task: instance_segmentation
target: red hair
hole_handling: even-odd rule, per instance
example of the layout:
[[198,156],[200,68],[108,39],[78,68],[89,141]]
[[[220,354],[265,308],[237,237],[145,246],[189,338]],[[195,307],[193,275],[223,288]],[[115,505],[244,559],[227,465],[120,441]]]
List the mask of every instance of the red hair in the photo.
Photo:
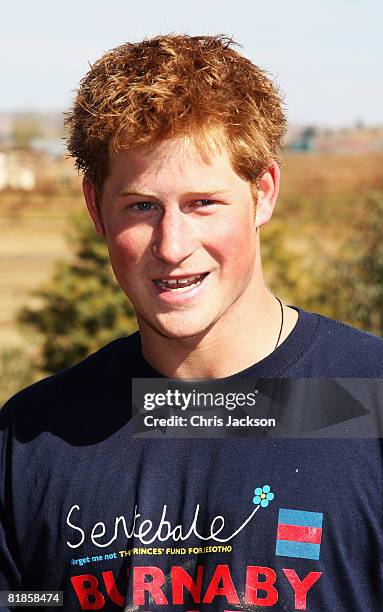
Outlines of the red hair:
[[208,135],[217,130],[222,134],[235,171],[244,179],[254,183],[273,160],[279,161],[279,149],[287,126],[279,92],[265,72],[235,50],[233,40],[223,35],[211,36],[164,35],[134,43],[126,43],[104,54],[91,68],[81,82],[72,108],[66,115],[68,153],[75,159],[76,167],[87,175],[97,189],[101,188],[108,173],[108,162],[118,151],[151,145],[163,139],[184,136],[193,136],[199,141],[206,141]]

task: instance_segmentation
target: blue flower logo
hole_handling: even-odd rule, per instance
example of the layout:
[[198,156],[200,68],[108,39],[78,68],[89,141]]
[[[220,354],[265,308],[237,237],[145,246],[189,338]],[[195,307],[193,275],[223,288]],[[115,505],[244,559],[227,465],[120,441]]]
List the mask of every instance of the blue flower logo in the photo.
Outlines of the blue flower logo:
[[258,504],[262,507],[267,507],[270,501],[274,500],[274,494],[271,490],[269,485],[265,484],[262,488],[260,487],[255,488],[254,493],[255,495],[253,499],[253,504]]

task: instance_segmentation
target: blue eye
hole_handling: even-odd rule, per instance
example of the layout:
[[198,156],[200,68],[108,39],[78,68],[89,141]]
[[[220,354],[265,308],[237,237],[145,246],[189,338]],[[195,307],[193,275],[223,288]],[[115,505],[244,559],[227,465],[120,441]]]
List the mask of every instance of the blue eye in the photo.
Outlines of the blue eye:
[[151,210],[152,205],[153,206],[151,202],[140,202],[135,204],[134,203],[134,208],[142,212],[145,212]]
[[208,206],[216,203],[214,202],[216,201],[205,199],[201,199],[197,201],[203,205],[201,206]]

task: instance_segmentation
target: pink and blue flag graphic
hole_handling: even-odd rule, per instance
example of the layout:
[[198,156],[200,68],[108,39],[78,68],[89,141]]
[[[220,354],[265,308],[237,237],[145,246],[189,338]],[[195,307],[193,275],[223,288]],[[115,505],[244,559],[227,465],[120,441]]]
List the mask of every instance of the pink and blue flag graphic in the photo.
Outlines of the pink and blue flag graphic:
[[319,560],[322,533],[323,513],[280,508],[279,510],[276,549],[275,555],[282,556]]

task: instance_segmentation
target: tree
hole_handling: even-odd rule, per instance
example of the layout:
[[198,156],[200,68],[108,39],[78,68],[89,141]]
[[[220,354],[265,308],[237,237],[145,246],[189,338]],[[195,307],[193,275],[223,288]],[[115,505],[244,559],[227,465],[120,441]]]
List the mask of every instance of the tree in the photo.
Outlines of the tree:
[[11,347],[0,352],[0,406],[14,394],[21,389],[33,383],[34,379],[33,370],[30,357],[21,349],[17,347]]
[[367,198],[364,215],[357,240],[354,245],[357,255],[354,265],[346,267],[344,276],[347,283],[351,286],[354,297],[350,304],[362,326],[379,335],[383,335],[383,210],[383,193],[374,192]]
[[338,317],[375,334],[383,336],[383,193],[378,191],[369,193],[363,205],[353,232],[356,237],[345,245],[335,260],[334,256],[328,263],[328,267],[331,271],[321,288],[323,299],[338,313]]
[[34,293],[39,298],[40,306],[36,308],[27,307],[22,310],[19,316],[19,321],[38,333],[41,338],[41,362],[39,366],[45,373],[52,373],[72,365],[114,338],[128,335],[137,328],[133,308],[123,293],[118,287],[110,269],[108,254],[106,244],[95,232],[88,219],[82,216],[75,219],[71,240],[75,256],[72,262],[62,262],[58,264],[52,279],[46,286]]

